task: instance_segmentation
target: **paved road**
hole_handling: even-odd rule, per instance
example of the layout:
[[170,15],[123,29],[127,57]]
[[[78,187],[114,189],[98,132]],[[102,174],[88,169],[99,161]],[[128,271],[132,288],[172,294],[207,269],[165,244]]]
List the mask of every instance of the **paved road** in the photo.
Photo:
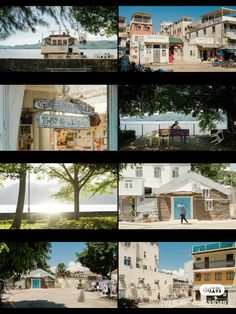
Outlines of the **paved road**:
[[119,222],[119,229],[179,229],[183,230],[188,229],[236,229],[236,218],[231,220],[209,221],[207,221],[189,220],[189,224],[185,223],[181,225],[179,221],[164,221],[147,223],[137,222]]
[[70,288],[63,289],[57,288],[52,289],[30,289],[26,290],[12,291],[12,295],[9,299],[10,303],[9,302],[3,307],[26,308],[117,308],[117,301],[113,300],[107,300],[103,298],[99,297],[99,293],[95,292],[85,292],[85,302],[78,302],[79,296],[81,290]]
[[157,70],[161,68],[165,70],[172,70],[175,72],[236,72],[236,67],[232,68],[217,67],[213,67],[211,63],[206,62],[200,63],[192,63],[184,61],[175,61],[174,63],[170,64],[160,64],[150,67],[154,70]]

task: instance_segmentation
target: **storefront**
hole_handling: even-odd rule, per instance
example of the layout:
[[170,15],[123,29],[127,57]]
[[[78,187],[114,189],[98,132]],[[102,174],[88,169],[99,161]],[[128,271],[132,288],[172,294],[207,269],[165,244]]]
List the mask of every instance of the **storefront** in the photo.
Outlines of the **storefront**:
[[[11,86],[1,85],[0,95],[3,100],[0,106],[2,112],[0,124],[0,148],[4,150],[70,150],[86,150],[88,151],[117,150],[117,86],[97,85],[29,85]],[[13,99],[14,92],[17,92],[18,97]],[[12,139],[8,138],[12,133]]]
[[141,64],[164,63],[168,63],[169,61],[169,38],[168,36],[160,35],[144,35],[140,36],[134,35],[132,36],[131,45],[131,52],[132,52],[131,56],[132,56],[137,60],[136,62]]

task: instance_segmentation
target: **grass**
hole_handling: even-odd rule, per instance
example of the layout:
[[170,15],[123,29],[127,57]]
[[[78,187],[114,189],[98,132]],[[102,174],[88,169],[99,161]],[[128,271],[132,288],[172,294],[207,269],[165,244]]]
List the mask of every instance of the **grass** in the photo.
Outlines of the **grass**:
[[[21,229],[117,229],[117,216],[111,217],[82,217],[77,220],[70,220],[65,218],[59,217],[57,218],[40,220],[35,222],[27,222],[27,220],[22,220]],[[10,229],[13,220],[0,220],[0,229]]]

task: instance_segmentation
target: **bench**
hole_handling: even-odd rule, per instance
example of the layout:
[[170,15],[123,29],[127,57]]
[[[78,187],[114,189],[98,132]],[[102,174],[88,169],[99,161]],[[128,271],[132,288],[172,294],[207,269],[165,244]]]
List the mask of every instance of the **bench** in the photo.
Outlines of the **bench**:
[[172,138],[173,140],[173,137],[180,137],[182,141],[183,136],[184,138],[184,142],[186,141],[186,137],[189,136],[189,129],[171,129],[171,131],[170,135]]

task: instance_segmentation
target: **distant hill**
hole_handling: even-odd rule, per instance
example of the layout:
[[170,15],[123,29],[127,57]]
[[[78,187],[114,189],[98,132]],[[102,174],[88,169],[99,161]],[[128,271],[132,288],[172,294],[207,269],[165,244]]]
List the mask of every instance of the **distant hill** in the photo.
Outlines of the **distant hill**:
[[[113,40],[102,40],[98,41],[88,41],[84,44],[80,44],[79,47],[81,49],[116,49],[117,47],[117,42]],[[8,45],[0,45],[0,49],[41,49],[41,43],[37,43],[33,44],[26,44],[10,46]]]
[[[61,201],[55,199],[52,195],[56,193],[60,188],[61,185],[53,183],[53,184],[48,183],[42,184],[35,183],[31,183],[30,196],[31,204],[50,204],[61,203]],[[13,205],[17,203],[18,191],[19,186],[17,183],[12,185],[5,188],[0,188],[0,205]],[[114,190],[112,194],[104,195],[96,195],[90,198],[88,198],[81,196],[80,201],[81,204],[116,204],[116,190]],[[26,189],[26,194],[25,203],[27,203],[28,195],[27,196],[28,189]]]

